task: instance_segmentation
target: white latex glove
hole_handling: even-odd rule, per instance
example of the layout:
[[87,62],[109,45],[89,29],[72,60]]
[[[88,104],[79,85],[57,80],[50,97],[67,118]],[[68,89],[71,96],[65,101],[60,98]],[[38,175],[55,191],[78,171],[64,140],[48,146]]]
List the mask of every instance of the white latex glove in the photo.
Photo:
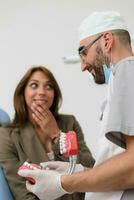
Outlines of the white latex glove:
[[[55,161],[51,161],[47,162],[40,163],[40,164],[42,167],[44,169],[56,170],[58,172],[63,175],[66,174],[67,174],[69,167],[69,162]],[[75,170],[74,173],[77,172],[84,171],[84,167],[80,164],[76,164]]]
[[39,170],[41,169],[29,170],[25,169],[23,170],[19,170],[18,173],[20,176],[27,177],[31,177],[35,180],[35,184],[30,184],[30,182],[28,181],[26,181],[26,187],[29,191],[33,193],[41,200],[53,200],[63,195],[69,193],[63,189],[61,185],[61,179],[60,181],[61,176],[58,172],[49,170]]

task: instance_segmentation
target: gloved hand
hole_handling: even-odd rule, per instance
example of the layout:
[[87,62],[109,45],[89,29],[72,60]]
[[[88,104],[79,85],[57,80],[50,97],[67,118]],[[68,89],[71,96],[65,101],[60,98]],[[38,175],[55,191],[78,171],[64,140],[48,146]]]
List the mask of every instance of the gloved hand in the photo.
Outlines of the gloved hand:
[[26,187],[29,191],[33,193],[41,200],[53,200],[63,195],[69,193],[63,189],[61,185],[61,173],[60,175],[57,171],[38,169],[32,170],[23,169],[18,171],[18,174],[23,177],[31,177],[35,180],[35,184],[32,184],[28,181],[26,181]]
[[[51,161],[47,162],[40,163],[40,164],[42,167],[44,169],[56,170],[58,172],[63,175],[66,174],[67,174],[69,166],[69,162],[55,161]],[[75,171],[73,172],[77,172],[84,171],[84,167],[80,164],[76,164]]]

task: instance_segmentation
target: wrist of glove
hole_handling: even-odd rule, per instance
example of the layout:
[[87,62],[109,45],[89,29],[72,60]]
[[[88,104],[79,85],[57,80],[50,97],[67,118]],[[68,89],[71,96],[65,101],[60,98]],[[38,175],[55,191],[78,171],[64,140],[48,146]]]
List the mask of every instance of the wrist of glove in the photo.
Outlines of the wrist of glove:
[[[58,172],[63,175],[66,174],[67,174],[69,167],[69,162],[56,161],[53,161],[49,162],[44,162],[39,164],[41,165],[43,169],[47,169],[54,170]],[[75,168],[74,173],[82,171],[84,171],[84,167],[80,164],[76,164]]]
[[63,189],[61,185],[61,174],[55,171],[49,170],[39,170],[41,169],[30,170],[24,169],[26,170],[19,170],[18,174],[21,176],[26,177],[31,177],[35,180],[35,184],[34,185],[32,184],[28,181],[26,181],[26,187],[29,191],[33,193],[41,200],[53,200],[63,195],[69,193]]

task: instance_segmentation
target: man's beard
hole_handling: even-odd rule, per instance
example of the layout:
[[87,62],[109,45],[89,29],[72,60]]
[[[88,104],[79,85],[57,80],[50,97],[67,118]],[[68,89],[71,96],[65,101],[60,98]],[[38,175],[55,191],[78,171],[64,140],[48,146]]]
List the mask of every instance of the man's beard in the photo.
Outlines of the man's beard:
[[96,51],[96,55],[94,56],[94,60],[92,64],[93,68],[95,72],[94,79],[95,83],[100,84],[101,84],[105,83],[105,77],[104,73],[103,66],[105,63],[108,67],[110,63],[110,62],[108,57],[104,55],[103,51],[102,50],[99,46],[97,46]]

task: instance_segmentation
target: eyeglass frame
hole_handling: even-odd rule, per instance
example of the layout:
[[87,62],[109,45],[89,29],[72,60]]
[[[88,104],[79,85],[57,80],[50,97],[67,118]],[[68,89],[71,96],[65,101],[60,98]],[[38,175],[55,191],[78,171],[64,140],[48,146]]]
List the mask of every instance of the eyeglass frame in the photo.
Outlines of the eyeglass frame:
[[96,39],[91,42],[87,45],[79,48],[78,51],[80,57],[86,55],[84,54],[83,53],[83,52],[91,47],[92,47],[93,44],[100,39],[103,35],[102,33],[101,36],[100,34],[97,38],[96,36]]

